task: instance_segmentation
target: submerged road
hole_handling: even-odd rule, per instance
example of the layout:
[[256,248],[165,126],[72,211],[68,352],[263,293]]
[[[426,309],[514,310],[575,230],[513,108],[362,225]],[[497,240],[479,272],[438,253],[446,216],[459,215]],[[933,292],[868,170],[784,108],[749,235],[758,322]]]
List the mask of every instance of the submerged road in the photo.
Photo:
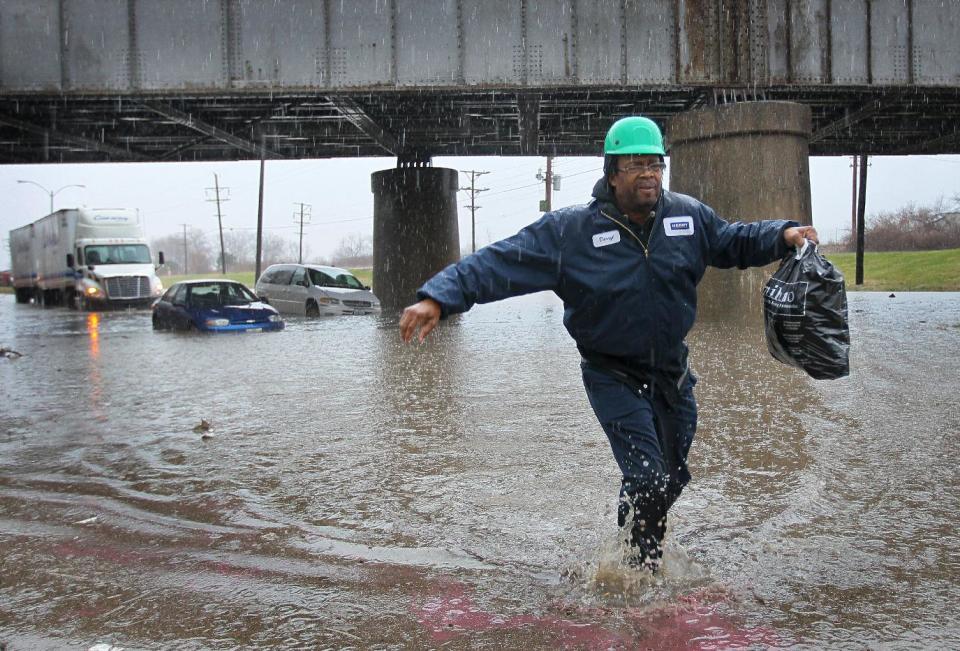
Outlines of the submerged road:
[[759,319],[736,327],[704,321],[690,337],[701,417],[690,460],[693,480],[673,510],[664,572],[654,581],[619,567],[615,527],[616,465],[582,391],[576,349],[561,326],[562,306],[553,296],[536,295],[479,308],[442,326],[424,347],[400,345],[395,318],[291,319],[283,333],[196,337],[151,331],[148,312],[87,314],[15,304],[12,296],[0,295],[0,345],[24,354],[19,359],[0,358],[0,647],[11,649],[88,649],[98,644],[133,649],[325,648],[388,649],[431,648],[947,648],[960,646],[958,529],[960,446],[960,294],[850,293],[851,376],[820,383],[774,361],[766,351]]

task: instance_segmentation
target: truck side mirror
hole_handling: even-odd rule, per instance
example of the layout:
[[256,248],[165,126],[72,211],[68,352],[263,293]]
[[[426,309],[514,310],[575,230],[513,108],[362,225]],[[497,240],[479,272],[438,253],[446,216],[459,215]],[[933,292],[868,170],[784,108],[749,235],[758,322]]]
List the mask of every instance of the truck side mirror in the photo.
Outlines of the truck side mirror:
[[74,261],[75,263],[73,254],[69,253],[67,254],[66,255],[66,261],[67,267],[72,269],[75,266]]
[[161,250],[158,254],[159,267],[160,266],[164,266],[165,262],[164,254]]

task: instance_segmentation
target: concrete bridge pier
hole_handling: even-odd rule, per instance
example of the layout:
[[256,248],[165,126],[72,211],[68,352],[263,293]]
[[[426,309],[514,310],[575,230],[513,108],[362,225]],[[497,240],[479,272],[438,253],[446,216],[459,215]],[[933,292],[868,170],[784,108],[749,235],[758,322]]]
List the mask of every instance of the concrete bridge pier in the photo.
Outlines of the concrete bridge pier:
[[374,199],[373,258],[373,288],[380,300],[384,311],[398,310],[414,302],[416,289],[433,274],[459,259],[459,238],[456,197],[458,186],[458,171],[452,169],[421,166],[417,167],[401,167],[375,172],[371,176]]
[[[792,219],[804,224],[811,224],[811,203],[808,147],[811,134],[811,113],[808,107],[797,103],[764,101],[739,103],[692,111],[677,116],[669,123],[667,131],[670,160],[670,189],[697,198],[714,208],[718,215],[730,222],[766,219]],[[708,270],[698,290],[698,312],[701,320],[719,319],[751,322],[762,314],[762,287],[776,265],[760,270]]]

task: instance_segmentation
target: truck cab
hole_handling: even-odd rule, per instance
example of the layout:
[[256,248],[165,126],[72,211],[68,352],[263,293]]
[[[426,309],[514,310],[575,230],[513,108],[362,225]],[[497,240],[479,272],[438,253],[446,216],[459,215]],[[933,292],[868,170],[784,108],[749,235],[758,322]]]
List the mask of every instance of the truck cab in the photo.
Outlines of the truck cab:
[[[17,301],[23,303],[31,301],[46,305],[65,305],[81,309],[100,309],[112,307],[146,307],[162,294],[163,288],[155,267],[136,210],[76,208],[59,210],[28,225],[11,231],[11,252]],[[163,253],[158,254],[158,266],[163,265]]]
[[[147,306],[161,294],[163,287],[152,261],[150,249],[144,238],[137,213],[127,210],[91,210],[79,209],[73,253],[67,255],[67,262],[75,274],[74,298],[79,308]],[[163,253],[159,253],[159,264],[163,264]]]

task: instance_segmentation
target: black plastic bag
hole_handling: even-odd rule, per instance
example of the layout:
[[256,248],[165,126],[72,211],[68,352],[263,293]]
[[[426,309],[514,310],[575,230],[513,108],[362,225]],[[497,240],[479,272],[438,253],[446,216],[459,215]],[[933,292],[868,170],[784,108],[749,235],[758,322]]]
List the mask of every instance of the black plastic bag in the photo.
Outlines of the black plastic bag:
[[799,252],[790,251],[764,288],[765,333],[769,351],[774,358],[786,364],[801,368],[814,379],[835,379],[849,375],[849,334],[847,302],[843,275],[816,250],[816,245],[809,241]]

